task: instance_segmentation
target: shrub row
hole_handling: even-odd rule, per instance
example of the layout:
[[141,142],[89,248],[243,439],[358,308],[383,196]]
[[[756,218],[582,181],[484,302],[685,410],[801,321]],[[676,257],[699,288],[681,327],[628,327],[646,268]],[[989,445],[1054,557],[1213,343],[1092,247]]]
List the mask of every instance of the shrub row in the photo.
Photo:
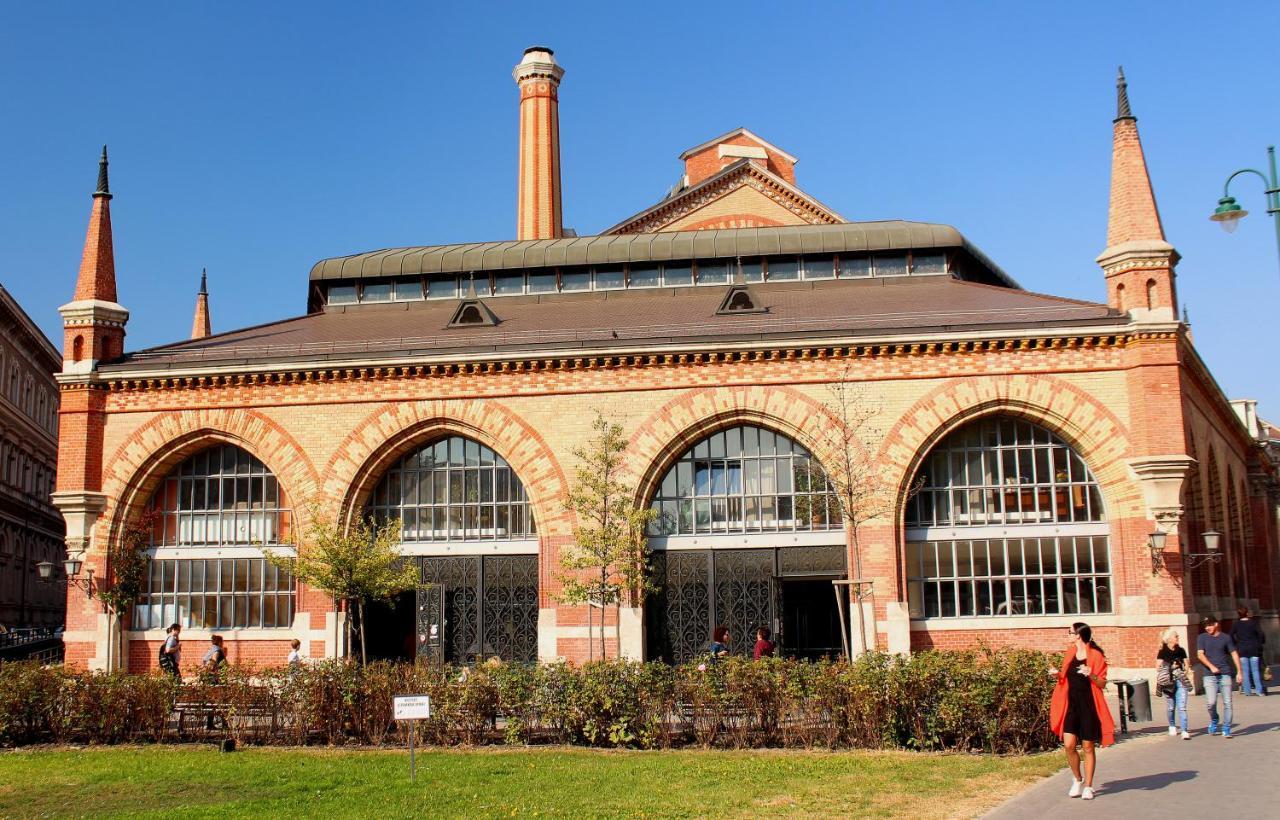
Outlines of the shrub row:
[[[407,727],[392,720],[392,700],[396,694],[430,694],[434,715],[415,727],[422,742],[439,745],[556,743],[649,748],[695,744],[710,747],[890,748],[1024,752],[1050,747],[1054,738],[1046,731],[1052,658],[1036,651],[981,650],[923,652],[906,657],[872,652],[852,662],[729,659],[711,664],[681,666],[621,661],[572,664],[482,666],[468,670],[420,665],[326,661],[295,670],[231,667],[220,685],[178,684],[165,676],[92,673],[20,663],[0,665],[0,744],[159,742],[229,736],[241,743],[375,745],[405,742]],[[214,704],[220,718],[210,730],[198,708],[184,720],[185,733],[179,734],[174,704]]]

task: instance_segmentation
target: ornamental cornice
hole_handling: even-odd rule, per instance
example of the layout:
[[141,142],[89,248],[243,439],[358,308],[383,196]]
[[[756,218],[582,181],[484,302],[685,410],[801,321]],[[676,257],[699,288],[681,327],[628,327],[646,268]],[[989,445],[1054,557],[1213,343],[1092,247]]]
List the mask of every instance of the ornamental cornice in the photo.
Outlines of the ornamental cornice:
[[958,340],[880,342],[857,344],[762,345],[748,349],[686,349],[649,352],[633,351],[536,355],[525,353],[432,363],[406,363],[389,360],[322,366],[285,365],[256,372],[209,372],[120,375],[100,374],[96,384],[62,384],[62,390],[83,386],[120,392],[216,389],[232,387],[285,386],[468,376],[483,376],[558,372],[698,367],[712,365],[884,358],[922,358],[1052,351],[1106,350],[1124,348],[1133,338],[1125,333],[1027,336]]
[[79,300],[62,305],[59,309],[64,326],[83,326],[90,325],[123,327],[129,318],[129,311],[118,303],[99,300]]
[[840,220],[831,213],[817,206],[809,200],[782,186],[758,171],[754,165],[748,163],[739,172],[728,177],[720,183],[696,194],[677,197],[672,201],[641,217],[616,229],[616,233],[642,233],[655,231],[724,197],[736,187],[749,187],[810,224],[838,224]]

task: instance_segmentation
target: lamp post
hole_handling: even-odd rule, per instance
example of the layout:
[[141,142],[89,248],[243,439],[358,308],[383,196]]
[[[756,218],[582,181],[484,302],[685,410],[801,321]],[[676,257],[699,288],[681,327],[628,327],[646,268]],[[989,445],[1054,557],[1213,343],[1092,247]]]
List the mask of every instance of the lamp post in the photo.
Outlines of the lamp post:
[[75,557],[69,557],[63,562],[65,575],[63,579],[56,578],[54,574],[55,565],[47,561],[39,562],[36,566],[40,581],[44,583],[56,583],[60,581],[72,586],[81,588],[89,599],[94,598],[97,588],[94,579],[94,571],[90,568],[86,570],[87,579],[79,577],[83,561]]
[[1240,169],[1231,174],[1224,185],[1223,195],[1210,219],[1219,223],[1225,232],[1232,233],[1238,226],[1239,220],[1248,215],[1248,211],[1244,210],[1230,194],[1229,187],[1232,181],[1242,174],[1252,174],[1260,178],[1266,186],[1265,190],[1267,213],[1272,216],[1276,232],[1278,253],[1280,253],[1280,182],[1277,177],[1277,170],[1274,145],[1267,148],[1268,156],[1269,176],[1257,170],[1249,168]]

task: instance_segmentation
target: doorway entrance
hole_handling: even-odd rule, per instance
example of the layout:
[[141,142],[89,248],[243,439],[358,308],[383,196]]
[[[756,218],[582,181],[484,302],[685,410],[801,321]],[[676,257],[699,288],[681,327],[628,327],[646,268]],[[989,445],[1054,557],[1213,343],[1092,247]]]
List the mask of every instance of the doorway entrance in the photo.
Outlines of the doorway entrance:
[[[365,603],[364,610],[366,620],[365,629],[366,649],[369,660],[413,661],[415,656],[415,628],[416,592],[407,590],[389,601],[373,601]],[[357,632],[352,654],[358,655],[359,637]]]
[[809,579],[780,578],[778,582],[780,603],[779,634],[776,639],[782,656],[813,660],[825,657],[838,657],[842,652],[840,617],[831,578]]

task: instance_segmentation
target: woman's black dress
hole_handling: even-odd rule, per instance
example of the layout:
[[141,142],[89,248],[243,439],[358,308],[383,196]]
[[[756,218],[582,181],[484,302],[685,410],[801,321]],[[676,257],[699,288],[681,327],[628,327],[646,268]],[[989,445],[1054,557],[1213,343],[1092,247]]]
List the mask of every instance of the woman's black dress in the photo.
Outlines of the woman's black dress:
[[1100,743],[1102,739],[1102,729],[1092,692],[1093,685],[1089,677],[1078,672],[1078,667],[1087,662],[1072,657],[1067,670],[1068,700],[1063,730],[1064,734],[1074,734],[1079,740]]

